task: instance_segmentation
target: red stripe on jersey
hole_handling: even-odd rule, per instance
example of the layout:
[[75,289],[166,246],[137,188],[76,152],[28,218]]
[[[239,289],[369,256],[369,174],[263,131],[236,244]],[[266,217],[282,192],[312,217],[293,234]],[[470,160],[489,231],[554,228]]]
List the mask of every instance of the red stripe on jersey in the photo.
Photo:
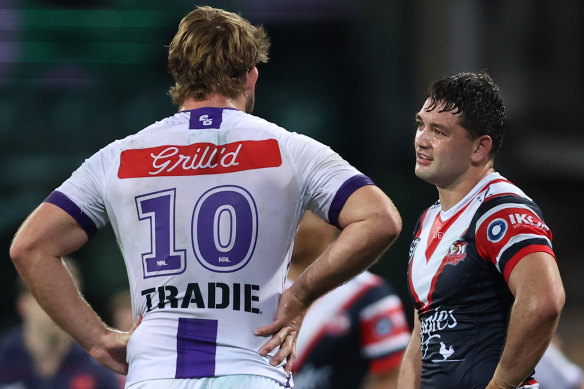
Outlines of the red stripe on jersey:
[[508,279],[512,271],[519,261],[529,254],[536,252],[545,252],[549,254],[556,259],[553,250],[549,247],[545,245],[532,245],[525,247],[517,252],[514,256],[510,258],[505,267],[503,274],[505,281],[508,282]]
[[[297,356],[293,366],[293,372],[297,372],[301,368],[304,363],[306,359],[310,354],[314,348],[319,342],[328,332],[328,320],[325,320],[322,327],[307,346],[303,354]],[[382,283],[382,279],[376,277],[373,278],[359,289],[349,300],[342,305],[339,311],[345,310],[353,304],[357,300],[364,295],[367,291],[376,286]]]
[[500,182],[509,182],[504,179],[497,179],[492,181],[491,181],[482,187],[473,198],[469,200],[465,206],[460,209],[457,213],[452,216],[445,222],[442,221],[440,217],[440,213],[437,214],[430,231],[429,238],[425,254],[426,254],[426,262],[430,262],[429,261],[436,248],[440,242],[443,235],[468,207],[476,197],[480,195],[486,188],[495,183]]
[[415,302],[422,308],[423,304],[420,299],[414,288],[413,281],[412,269],[413,259],[409,261],[408,267],[408,271],[409,277],[408,276],[409,289]]
[[508,207],[500,210],[494,213],[484,220],[477,230],[475,237],[477,251],[482,258],[496,264],[496,260],[509,241],[516,236],[523,234],[531,234],[546,237],[551,241],[552,237],[551,232],[535,212],[530,209],[513,204],[508,204]]
[[[429,309],[433,300],[432,296],[438,279],[446,263],[444,259],[432,280],[431,286],[427,296],[428,300],[427,304],[423,304],[416,293],[413,286],[412,273],[412,260],[409,265],[409,285],[411,293],[414,299],[420,307],[420,312],[424,312]],[[491,185],[500,182],[506,182],[511,183],[505,179],[496,179],[491,181],[490,181],[481,188],[473,198],[469,200],[465,206],[454,215],[445,223],[442,224],[436,232],[445,232],[473,201],[478,196]],[[432,235],[434,231],[434,223],[429,235],[430,242],[427,246],[426,253],[426,263],[430,260],[431,256],[435,250],[440,240],[438,236],[435,237],[439,239],[434,240]],[[438,213],[436,220],[441,215]],[[429,248],[431,244],[433,247]],[[419,237],[419,231],[417,235]],[[422,227],[420,227],[421,232]]]
[[[413,286],[412,273],[412,268],[413,258],[410,258],[410,260],[408,266],[408,270],[409,278],[408,276],[409,289],[411,292],[413,298],[419,305],[423,305],[422,304]],[[426,217],[430,208],[427,208],[422,215],[419,222],[419,227],[416,233],[415,238],[415,239],[419,239],[423,228],[422,228]]]
[[538,383],[539,382],[535,379],[531,378],[526,380],[521,384],[524,385],[533,385]]
[[146,177],[175,176],[187,176],[213,174],[229,173],[247,170],[281,166],[282,161],[278,142],[274,139],[266,139],[268,140],[235,142],[219,146],[211,143],[198,143],[180,146],[168,145],[142,149],[131,149],[122,151],[118,173],[119,179]]
[[398,352],[390,355],[384,358],[375,359],[370,363],[369,367],[369,371],[373,373],[383,373],[389,371],[387,370],[396,369],[399,367],[404,350],[401,350]]
[[[409,329],[403,319],[403,309],[401,303],[391,308],[382,310],[371,317],[361,322],[360,327],[360,332],[362,344],[366,346],[377,343],[383,340],[392,338],[403,333],[409,333]],[[385,333],[380,333],[377,326],[380,324],[380,320],[389,320],[391,324],[391,330]]]
[[420,219],[420,223],[419,224],[420,226],[417,232],[415,237],[418,238],[419,238],[422,230],[422,227],[424,223],[424,221],[430,208],[429,208],[427,209],[426,209]]
[[432,281],[430,289],[428,293],[428,299],[427,304],[420,309],[420,312],[423,313],[429,309],[432,303],[433,299],[433,292],[434,292],[437,281],[444,267],[447,262],[445,259],[443,259],[440,266],[432,279]]

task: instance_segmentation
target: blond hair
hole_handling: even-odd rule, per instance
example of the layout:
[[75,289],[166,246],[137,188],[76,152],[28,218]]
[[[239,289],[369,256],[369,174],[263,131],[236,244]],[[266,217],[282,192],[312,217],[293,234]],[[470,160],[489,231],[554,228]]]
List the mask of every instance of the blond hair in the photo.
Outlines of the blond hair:
[[237,14],[207,6],[196,8],[184,17],[179,24],[178,30],[169,47],[168,65],[175,82],[169,92],[174,103],[181,105],[187,97],[202,101],[210,94],[217,93],[230,98],[235,98],[244,92],[247,73],[260,62],[264,63],[268,61],[269,40],[262,26],[254,26],[248,21]]

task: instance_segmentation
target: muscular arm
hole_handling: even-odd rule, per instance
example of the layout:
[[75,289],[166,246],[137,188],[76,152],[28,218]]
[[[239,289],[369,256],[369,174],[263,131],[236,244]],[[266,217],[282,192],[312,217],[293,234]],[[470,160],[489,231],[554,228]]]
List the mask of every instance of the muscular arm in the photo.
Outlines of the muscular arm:
[[51,318],[68,333],[87,351],[103,365],[119,373],[127,374],[127,364],[125,360],[125,346],[130,334],[109,329],[78,291],[69,273],[62,262],[61,257],[75,251],[87,242],[88,238],[85,232],[74,219],[60,208],[50,203],[43,203],[30,215],[17,232],[11,246],[10,254],[16,269],[39,303]]
[[342,232],[334,243],[282,294],[274,323],[256,330],[256,335],[265,336],[274,334],[270,341],[259,351],[263,356],[278,346],[281,348],[272,360],[272,365],[277,365],[287,358],[286,370],[290,372],[295,355],[294,347],[300,326],[306,310],[313,301],[325,293],[348,280],[373,264],[396,238],[401,230],[401,219],[397,210],[389,198],[376,186],[365,186],[352,193],[342,209],[338,219]]
[[499,363],[492,379],[487,388],[498,389],[516,388],[532,371],[548,346],[556,329],[565,299],[563,286],[555,260],[551,255],[541,252],[537,252],[528,255],[519,262],[513,270],[508,281],[509,287],[515,298],[512,308],[505,346]]
[[346,281],[372,265],[395,239],[401,230],[401,219],[397,211],[391,202],[380,189],[374,186],[364,186],[358,190],[348,199],[339,216],[339,224],[342,230],[338,238],[296,281],[289,290],[302,301],[309,304],[325,293]]
[[402,389],[419,389],[421,382],[422,358],[420,344],[421,346],[421,325],[416,310],[414,310],[414,326],[411,337],[403,357],[399,371],[397,388]]

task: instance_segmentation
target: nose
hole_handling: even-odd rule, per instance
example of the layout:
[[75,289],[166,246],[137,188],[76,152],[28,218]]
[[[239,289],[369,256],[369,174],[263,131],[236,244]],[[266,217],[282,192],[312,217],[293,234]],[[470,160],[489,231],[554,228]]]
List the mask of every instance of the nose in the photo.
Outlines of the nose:
[[429,147],[429,139],[428,135],[429,131],[427,130],[425,126],[422,126],[417,129],[414,142],[415,147],[421,147],[426,148],[424,147]]

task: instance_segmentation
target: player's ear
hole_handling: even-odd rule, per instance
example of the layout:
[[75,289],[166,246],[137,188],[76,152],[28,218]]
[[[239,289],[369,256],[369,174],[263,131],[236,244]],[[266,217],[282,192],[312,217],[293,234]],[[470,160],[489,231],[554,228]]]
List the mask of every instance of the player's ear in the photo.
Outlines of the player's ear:
[[487,135],[483,135],[473,140],[473,151],[471,157],[473,163],[479,163],[484,160],[489,158],[489,154],[492,148],[493,143],[491,137]]
[[255,86],[257,82],[259,75],[258,69],[254,66],[253,68],[248,71],[247,76],[245,88],[246,95],[255,89]]

